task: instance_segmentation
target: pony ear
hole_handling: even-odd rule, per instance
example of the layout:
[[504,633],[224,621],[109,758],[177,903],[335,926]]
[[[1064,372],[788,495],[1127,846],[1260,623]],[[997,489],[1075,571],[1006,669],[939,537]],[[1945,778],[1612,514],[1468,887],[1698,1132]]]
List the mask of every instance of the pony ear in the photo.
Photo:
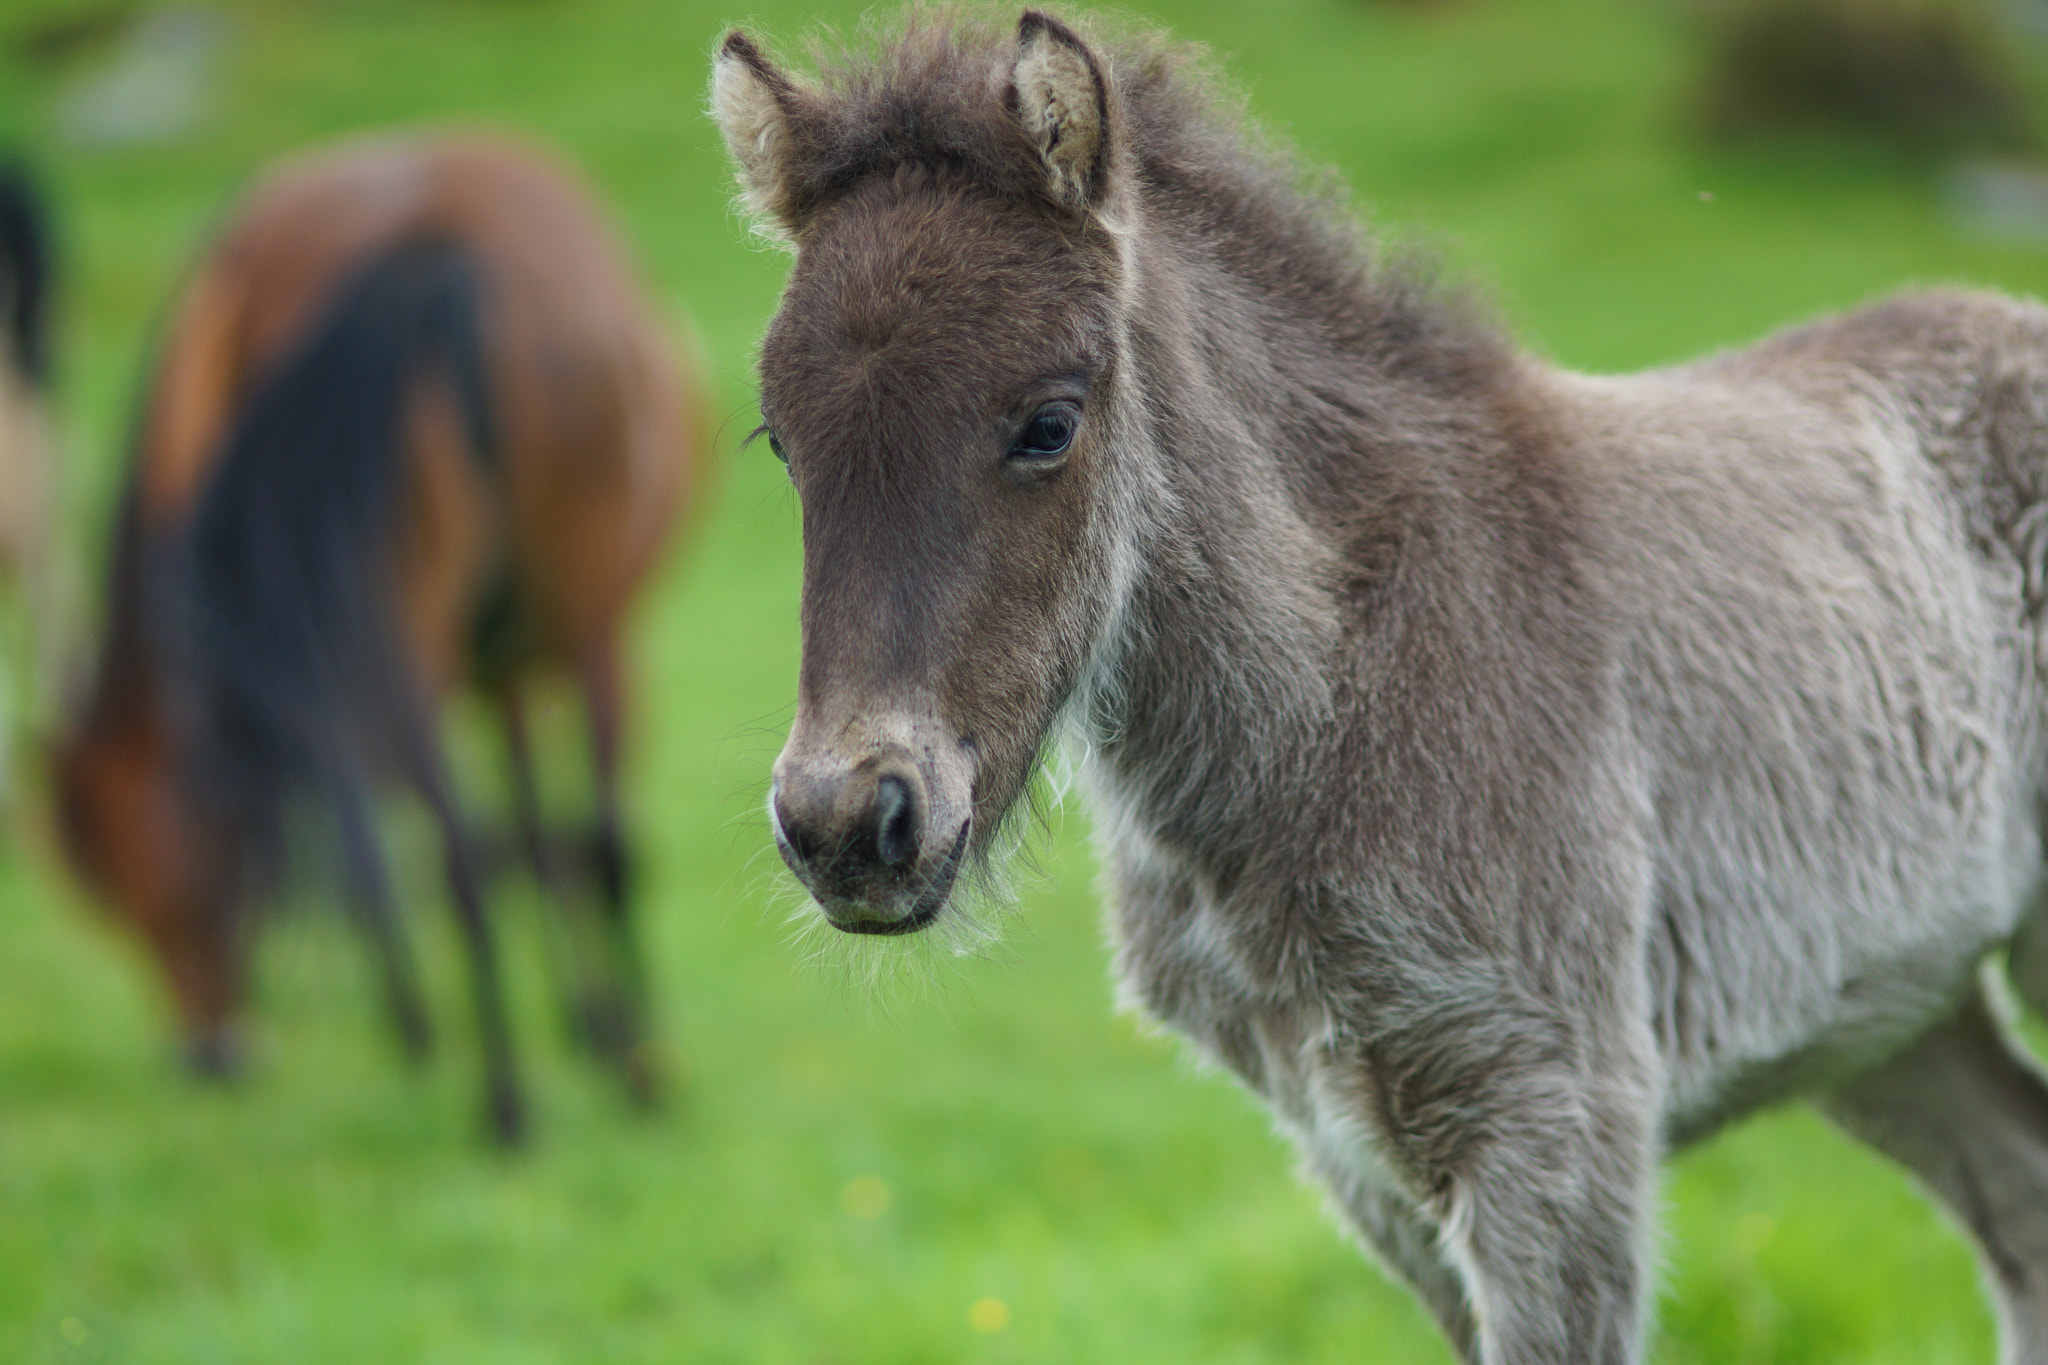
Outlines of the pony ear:
[[785,238],[795,229],[790,129],[809,101],[804,90],[772,63],[747,34],[735,29],[726,36],[715,59],[711,89],[711,110],[735,162],[746,205],[770,225],[769,230]]
[[1046,163],[1054,197],[1079,211],[1097,207],[1106,196],[1111,146],[1111,122],[1108,86],[1099,63],[1084,42],[1069,28],[1039,10],[1025,11],[1018,27],[1018,51],[1010,90],[1013,112]]

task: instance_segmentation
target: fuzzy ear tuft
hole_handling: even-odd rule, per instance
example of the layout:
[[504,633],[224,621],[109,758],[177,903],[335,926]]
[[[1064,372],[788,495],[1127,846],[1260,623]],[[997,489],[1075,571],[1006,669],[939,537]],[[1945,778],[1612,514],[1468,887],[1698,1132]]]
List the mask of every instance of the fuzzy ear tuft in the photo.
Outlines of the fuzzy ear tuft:
[[797,85],[774,65],[746,33],[734,29],[721,43],[714,65],[711,89],[711,114],[720,127],[737,170],[744,202],[771,234],[786,238],[794,229],[790,135],[791,123],[806,98]]
[[1095,57],[1077,34],[1043,12],[1030,10],[1021,17],[1011,91],[1014,113],[1046,162],[1055,197],[1081,211],[1098,206],[1106,193],[1111,125],[1107,82]]

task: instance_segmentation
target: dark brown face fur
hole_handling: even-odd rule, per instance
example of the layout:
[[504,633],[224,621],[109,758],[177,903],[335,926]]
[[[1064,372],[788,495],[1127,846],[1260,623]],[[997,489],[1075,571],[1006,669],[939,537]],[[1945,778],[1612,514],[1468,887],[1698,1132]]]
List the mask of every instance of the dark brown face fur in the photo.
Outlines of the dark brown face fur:
[[[1107,237],[1039,204],[1014,201],[916,164],[866,182],[805,225],[796,269],[762,351],[763,411],[802,500],[804,516],[803,658],[796,725],[775,770],[774,815],[782,853],[841,929],[904,933],[936,918],[964,861],[982,850],[1021,791],[1058,712],[1084,666],[1108,598],[1107,567],[1092,553],[1097,485],[1108,476],[1103,435],[1117,367],[1110,319],[1115,261]],[[1063,454],[1045,455],[1032,439],[1073,426]]]

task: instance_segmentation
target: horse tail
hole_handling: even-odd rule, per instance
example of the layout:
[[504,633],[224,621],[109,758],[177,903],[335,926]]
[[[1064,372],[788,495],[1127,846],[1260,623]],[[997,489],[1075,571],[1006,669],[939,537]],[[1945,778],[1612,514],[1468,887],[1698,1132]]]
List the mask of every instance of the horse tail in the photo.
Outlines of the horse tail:
[[4,334],[15,367],[34,389],[46,388],[51,366],[49,311],[53,264],[53,253],[47,210],[33,180],[22,166],[0,162],[0,334]]
[[431,701],[401,633],[395,548],[406,475],[408,403],[426,384],[439,382],[453,392],[470,452],[487,467],[495,462],[495,438],[482,349],[483,271],[471,253],[449,242],[420,241],[389,248],[364,263],[338,287],[306,335],[254,384],[231,429],[184,538],[169,616],[184,676],[196,683],[201,780],[242,838],[249,872],[273,874],[284,853],[283,813],[295,795],[312,794],[344,822],[366,799],[371,768],[389,766],[417,777],[432,754]]

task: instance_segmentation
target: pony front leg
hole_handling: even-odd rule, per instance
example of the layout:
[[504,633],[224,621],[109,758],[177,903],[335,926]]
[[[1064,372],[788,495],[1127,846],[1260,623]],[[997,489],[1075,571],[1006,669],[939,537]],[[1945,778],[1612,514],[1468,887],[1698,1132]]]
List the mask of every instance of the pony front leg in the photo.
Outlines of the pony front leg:
[[1318,1152],[1316,1164],[1366,1246],[1387,1271],[1405,1283],[1428,1310],[1461,1362],[1471,1365],[1479,1359],[1477,1329],[1463,1276],[1446,1258],[1439,1229],[1417,1211],[1401,1193],[1354,1174],[1339,1159],[1333,1162]]
[[[1504,1038],[1495,1026],[1476,1043],[1437,1037],[1425,1063],[1392,1073],[1384,1083],[1401,1159],[1439,1225],[1446,1258],[1462,1280],[1475,1332],[1465,1355],[1477,1365],[1634,1365],[1641,1360],[1648,1310],[1659,1100],[1647,1043],[1575,1049],[1563,1024]],[[1445,1085],[1429,1083],[1440,1066]]]
[[1478,1325],[1479,1365],[1633,1365],[1640,1360],[1647,1313],[1648,1184],[1637,1165],[1622,1153],[1581,1146],[1560,1166],[1547,1169],[1561,1153],[1504,1152],[1456,1188],[1449,1240],[1466,1279]]

